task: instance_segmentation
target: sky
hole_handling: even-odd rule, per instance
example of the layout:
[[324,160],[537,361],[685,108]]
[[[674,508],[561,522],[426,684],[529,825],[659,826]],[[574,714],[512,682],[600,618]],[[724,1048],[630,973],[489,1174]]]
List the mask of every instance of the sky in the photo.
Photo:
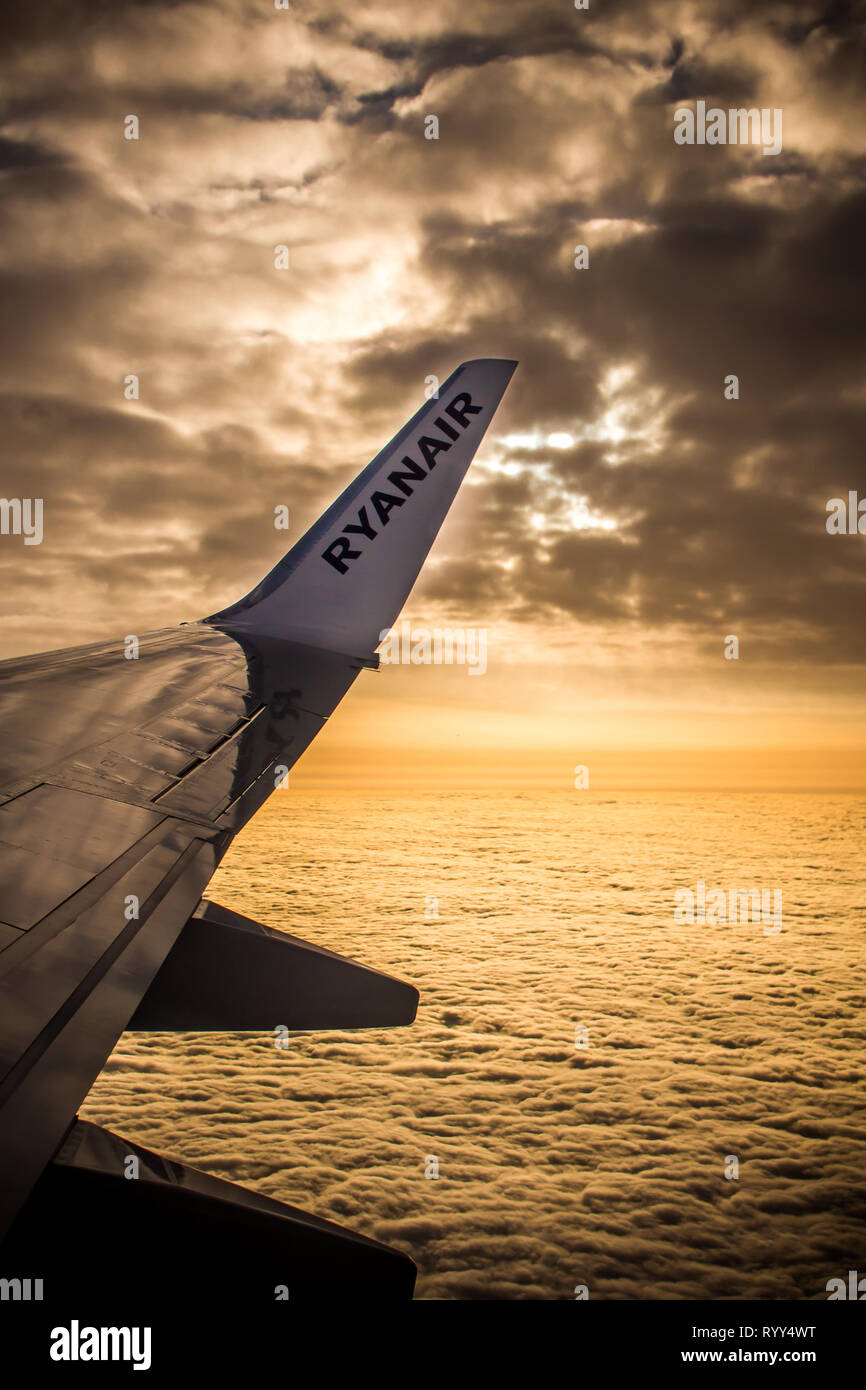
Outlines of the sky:
[[[403,615],[414,627],[484,631],[488,668],[393,666],[363,676],[296,773],[309,788],[411,781],[568,786],[583,765],[593,787],[863,788],[866,784],[864,536],[827,533],[829,499],[866,496],[863,233],[866,209],[866,52],[862,7],[844,3],[590,3],[584,11],[563,0],[343,4],[241,0],[180,4],[58,0],[13,6],[0,59],[0,342],[4,425],[3,496],[44,499],[43,543],[1,534],[2,657],[143,632],[214,612],[247,591],[423,402],[427,384],[474,355],[518,358],[520,366]],[[676,111],[697,106],[781,111],[782,145],[676,143]],[[277,507],[289,508],[289,531],[274,528]]]

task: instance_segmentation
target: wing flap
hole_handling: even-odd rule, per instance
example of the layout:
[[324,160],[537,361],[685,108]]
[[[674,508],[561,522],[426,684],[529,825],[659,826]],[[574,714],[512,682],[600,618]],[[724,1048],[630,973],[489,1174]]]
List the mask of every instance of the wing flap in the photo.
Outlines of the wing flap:
[[[22,1209],[3,1245],[4,1269],[46,1269],[45,1302],[48,1307],[98,1308],[102,1321],[108,1308],[135,1308],[138,1321],[153,1307],[203,1305],[212,1318],[214,1305],[257,1308],[343,1297],[355,1302],[373,1299],[411,1300],[416,1272],[414,1262],[400,1251],[264,1195],[157,1154],[94,1124],[77,1120]],[[83,1262],[81,1250],[99,1248],[101,1259]]]

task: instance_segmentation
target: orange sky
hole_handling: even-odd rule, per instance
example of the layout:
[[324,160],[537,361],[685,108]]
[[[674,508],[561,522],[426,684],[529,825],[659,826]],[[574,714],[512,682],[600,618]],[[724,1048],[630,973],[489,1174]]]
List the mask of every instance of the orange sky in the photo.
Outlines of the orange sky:
[[[22,12],[0,58],[9,111],[1,142],[0,270],[11,309],[4,337],[4,494],[45,499],[44,542],[0,536],[1,657],[142,633],[214,612],[248,592],[423,402],[426,385],[475,355],[514,358],[520,365],[405,610],[417,623],[489,630],[489,672],[397,667],[362,678],[294,775],[301,784],[568,782],[576,763],[590,766],[590,786],[866,788],[865,536],[826,532],[827,499],[866,494],[862,236],[864,119],[862,68],[828,19],[781,24],[742,2],[736,20],[702,4],[574,7],[528,0],[420,7],[412,0],[379,0],[359,8],[156,5],[76,6]],[[699,101],[784,109],[784,148],[771,158],[754,145],[684,146],[674,140],[675,111]],[[140,116],[140,139],[124,138],[123,112]],[[723,660],[727,633],[739,635],[740,660]],[[289,531],[274,529],[275,508],[289,509]],[[439,139],[424,136],[429,111],[441,122]]]
[[647,708],[642,708],[638,691],[615,707],[601,699],[591,700],[564,681],[553,691],[536,691],[521,668],[474,679],[457,670],[389,668],[374,674],[365,671],[291,775],[293,787],[306,790],[491,787],[573,788],[575,766],[586,766],[590,789],[685,789],[861,791],[866,787],[866,739],[860,713],[837,702],[810,714],[760,697],[739,707],[677,705],[677,681],[670,680],[670,705],[666,709],[647,680]]

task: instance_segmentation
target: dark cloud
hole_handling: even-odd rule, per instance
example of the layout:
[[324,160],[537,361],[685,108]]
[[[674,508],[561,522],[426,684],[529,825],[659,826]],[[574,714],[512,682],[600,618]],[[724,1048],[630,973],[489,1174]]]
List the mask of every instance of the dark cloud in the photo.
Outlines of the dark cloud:
[[[522,364],[475,475],[417,592],[425,602],[494,608],[500,621],[590,624],[604,635],[676,631],[702,652],[707,628],[731,622],[758,634],[765,659],[811,665],[864,660],[860,538],[826,535],[825,503],[863,485],[863,234],[866,212],[862,27],[857,6],[723,1],[679,10],[634,0],[580,13],[560,4],[442,4],[421,20],[410,4],[296,5],[283,14],[231,0],[223,3],[15,6],[3,57],[1,349],[7,386],[7,490],[40,487],[56,523],[40,569],[52,593],[75,563],[124,598],[132,588],[121,545],[82,560],[95,535],[135,531],[161,599],[152,624],[215,608],[275,560],[282,538],[271,533],[264,554],[257,520],[285,501],[299,530],[421,401],[425,380],[476,354],[516,356]],[[694,100],[784,109],[784,151],[776,157],[745,147],[678,147],[672,139],[674,106]],[[90,591],[77,616],[82,636],[99,636],[117,604]],[[17,551],[0,549],[6,593],[20,606],[31,589]],[[141,376],[141,403],[126,408],[121,391],[128,372]],[[122,140],[123,114],[141,111],[142,139]],[[162,561],[155,539],[173,514],[173,542]],[[274,246],[291,246],[291,273],[274,270]],[[427,112],[441,116],[439,142],[422,137]],[[740,400],[723,400],[727,374],[739,376]],[[590,247],[590,269],[574,269],[574,247]],[[571,435],[571,447],[550,447],[551,433]]]
[[50,167],[54,167],[63,162],[58,153],[35,142],[21,141],[0,138],[0,171]]

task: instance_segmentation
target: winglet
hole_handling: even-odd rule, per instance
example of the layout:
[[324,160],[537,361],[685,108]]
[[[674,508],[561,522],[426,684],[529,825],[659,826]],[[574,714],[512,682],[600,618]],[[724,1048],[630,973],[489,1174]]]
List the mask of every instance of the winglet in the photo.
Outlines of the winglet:
[[517,365],[516,361],[490,358],[465,362],[372,461],[265,578],[245,598],[207,619],[210,623],[252,633],[276,636],[343,651],[372,651],[399,614]]

